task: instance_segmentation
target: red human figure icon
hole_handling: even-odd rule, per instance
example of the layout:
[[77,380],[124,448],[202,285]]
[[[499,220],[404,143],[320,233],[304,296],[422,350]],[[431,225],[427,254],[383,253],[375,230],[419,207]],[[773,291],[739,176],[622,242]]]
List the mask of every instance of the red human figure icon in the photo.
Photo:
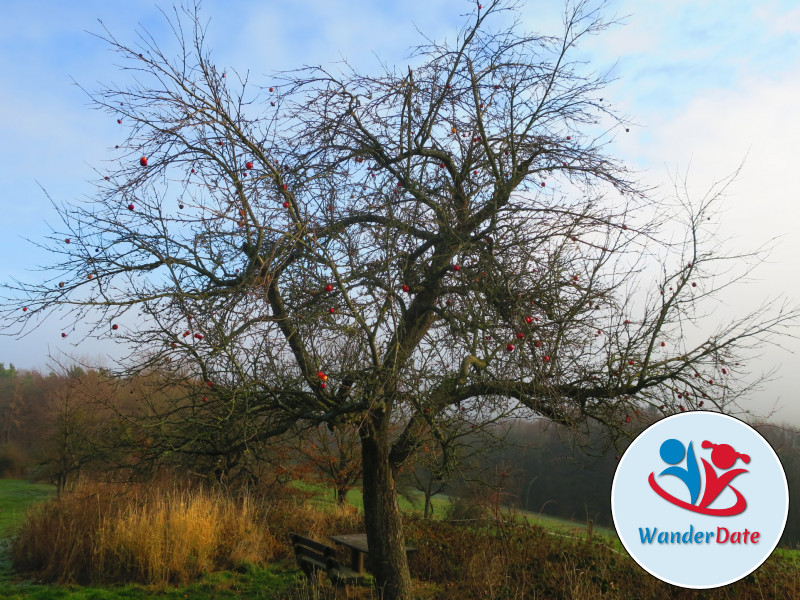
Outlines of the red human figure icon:
[[[745,469],[735,469],[724,473],[718,476],[715,470],[705,459],[701,459],[705,470],[705,491],[699,506],[704,508],[711,504],[736,476],[749,471]],[[713,448],[711,455],[712,464],[722,470],[731,468],[739,458],[747,465],[750,461],[750,457],[746,454],[738,453],[729,444],[715,444],[706,440],[701,445],[703,449]],[[730,514],[738,514],[746,508],[746,501],[737,489],[730,486],[732,491],[736,494],[737,501]]]

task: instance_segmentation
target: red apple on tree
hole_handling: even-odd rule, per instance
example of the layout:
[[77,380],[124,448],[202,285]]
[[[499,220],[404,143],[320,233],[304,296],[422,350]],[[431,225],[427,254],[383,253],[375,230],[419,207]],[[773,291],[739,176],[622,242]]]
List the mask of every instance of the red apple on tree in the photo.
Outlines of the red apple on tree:
[[513,344],[509,343],[508,345],[507,343],[506,349],[508,352],[512,352],[514,349],[515,348]]
[[111,328],[113,329],[111,330],[117,330],[119,328],[118,324],[113,324]]
[[139,162],[142,167],[146,167],[148,163],[148,159],[146,157],[142,156],[139,161]]
[[333,290],[333,286],[331,284],[327,284],[329,285],[326,285],[325,290],[327,292],[331,292]]

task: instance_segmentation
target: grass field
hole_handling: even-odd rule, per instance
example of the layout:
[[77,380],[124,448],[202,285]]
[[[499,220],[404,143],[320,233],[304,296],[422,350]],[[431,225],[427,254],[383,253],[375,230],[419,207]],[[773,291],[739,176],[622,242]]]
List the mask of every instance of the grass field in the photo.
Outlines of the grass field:
[[[585,538],[587,534],[587,524],[524,510],[514,510],[515,515],[519,519],[545,527],[555,535],[573,536],[581,538]],[[316,492],[315,505],[320,506],[334,505],[334,495],[333,491],[319,485],[296,481],[295,485],[301,489]],[[418,502],[413,504],[403,497],[397,498],[400,509],[404,512],[422,515],[424,511],[424,498],[420,492]],[[432,497],[433,513],[433,518],[437,520],[443,518],[450,503],[449,497],[442,495]],[[615,542],[622,549],[615,531],[609,527],[593,526],[593,535],[600,536],[609,541]],[[352,489],[347,494],[347,502],[363,511],[363,501],[360,490]]]
[[111,600],[120,598],[134,600],[149,598],[207,600],[214,599],[239,598],[277,600],[297,583],[295,574],[283,568],[271,566],[265,569],[258,569],[248,573],[237,573],[226,571],[210,574],[204,577],[202,581],[187,586],[161,589],[135,584],[120,586],[66,586],[38,584],[34,582],[25,582],[13,581],[7,572],[0,575],[0,598],[7,600]]
[[22,480],[0,479],[0,538],[7,536],[22,519],[28,507],[35,502],[47,498],[55,493],[55,487],[47,484],[32,484]]

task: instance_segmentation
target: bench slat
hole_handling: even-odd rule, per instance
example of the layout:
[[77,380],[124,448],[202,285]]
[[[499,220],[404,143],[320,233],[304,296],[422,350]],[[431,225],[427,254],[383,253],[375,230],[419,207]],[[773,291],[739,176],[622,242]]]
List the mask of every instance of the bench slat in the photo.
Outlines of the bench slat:
[[326,545],[304,537],[294,533],[290,535],[293,545],[306,547],[325,556],[335,556],[335,550],[332,548]]
[[318,552],[309,549],[299,545],[294,546],[295,555],[310,559],[312,561],[318,562],[324,566],[326,565],[326,562],[329,557],[325,554]]
[[365,578],[364,574],[359,573],[347,567],[341,565],[339,561],[330,557],[327,561],[327,573],[330,579],[335,582],[345,584],[359,584],[364,582]]
[[291,533],[290,537],[298,564],[307,576],[311,577],[316,571],[325,571],[328,577],[334,582],[345,585],[362,583],[366,580],[364,575],[342,565],[335,557],[335,549],[295,533]]

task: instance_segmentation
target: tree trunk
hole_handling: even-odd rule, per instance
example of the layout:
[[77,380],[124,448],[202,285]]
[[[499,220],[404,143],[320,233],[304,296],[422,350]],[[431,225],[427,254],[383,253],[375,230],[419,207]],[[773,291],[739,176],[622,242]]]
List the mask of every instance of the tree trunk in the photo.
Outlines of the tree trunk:
[[336,498],[337,506],[341,507],[345,505],[346,500],[346,496],[349,488],[338,488],[336,491]]
[[388,415],[382,414],[370,417],[362,435],[363,497],[365,519],[371,569],[375,578],[379,598],[383,600],[411,600],[411,581],[405,549],[405,541],[402,524],[402,518],[397,501],[395,475],[389,461],[388,426]]

